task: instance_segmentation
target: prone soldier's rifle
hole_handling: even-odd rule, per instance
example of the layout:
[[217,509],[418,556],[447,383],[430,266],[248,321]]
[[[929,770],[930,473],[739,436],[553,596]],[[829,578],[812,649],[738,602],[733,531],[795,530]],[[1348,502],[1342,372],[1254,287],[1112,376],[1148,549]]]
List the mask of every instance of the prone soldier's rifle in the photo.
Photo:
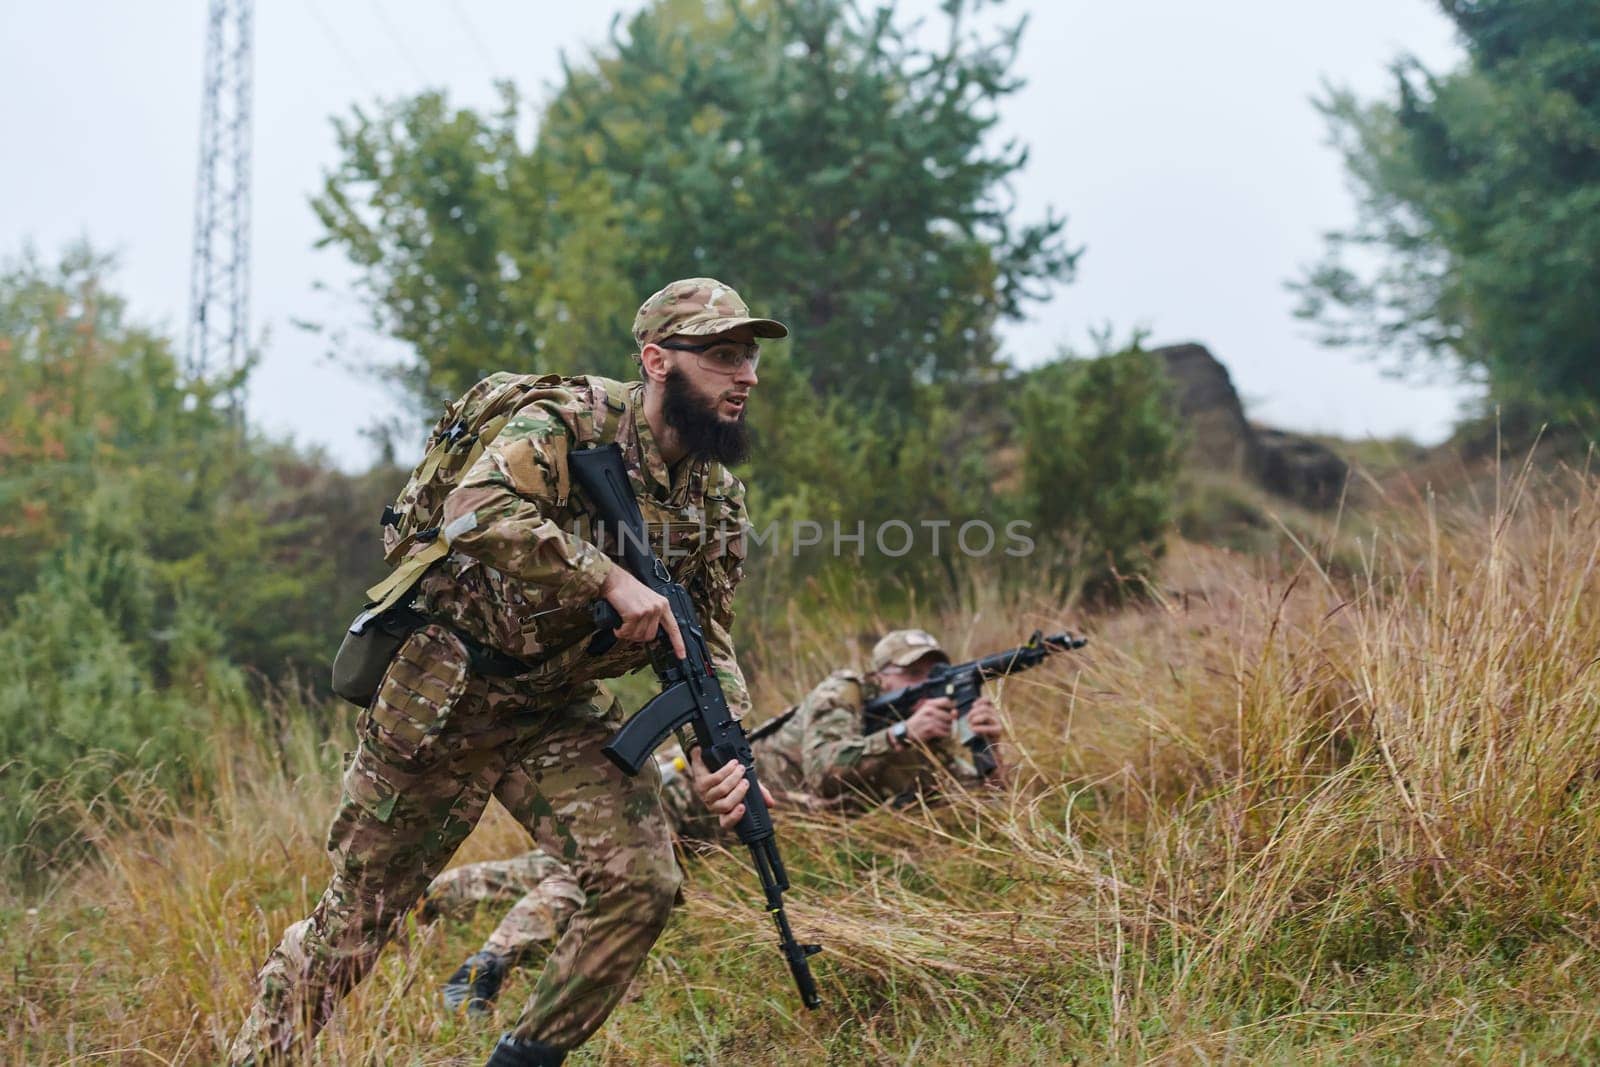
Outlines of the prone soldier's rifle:
[[[815,1008],[821,1004],[807,958],[822,946],[796,943],[781,898],[790,885],[776,845],[770,814],[757,779],[752,750],[738,720],[733,717],[711,661],[697,614],[685,586],[672,580],[663,562],[651,551],[642,517],[617,444],[573,451],[568,456],[570,473],[595,507],[598,519],[618,537],[625,566],[637,579],[667,600],[684,642],[686,656],[679,660],[663,632],[649,646],[651,664],[663,688],[619,729],[602,751],[613,763],[630,776],[637,775],[656,748],[673,732],[688,726],[700,744],[707,766],[714,771],[735,759],[745,768],[745,811],[737,826],[738,839],[748,846],[779,935],[779,944],[806,1008]],[[615,642],[614,630],[623,622],[610,603],[599,599],[592,607],[597,634],[589,650],[601,654]]]
[[882,695],[868,702],[863,711],[864,730],[870,733],[907,718],[922,700],[941,697],[950,698],[957,710],[956,737],[971,750],[975,769],[985,778],[998,767],[989,740],[971,730],[967,714],[980,695],[984,681],[1013,674],[1037,666],[1053,653],[1082,648],[1088,639],[1063,633],[1047,636],[1037,629],[1025,645],[960,664],[937,663],[924,681]]

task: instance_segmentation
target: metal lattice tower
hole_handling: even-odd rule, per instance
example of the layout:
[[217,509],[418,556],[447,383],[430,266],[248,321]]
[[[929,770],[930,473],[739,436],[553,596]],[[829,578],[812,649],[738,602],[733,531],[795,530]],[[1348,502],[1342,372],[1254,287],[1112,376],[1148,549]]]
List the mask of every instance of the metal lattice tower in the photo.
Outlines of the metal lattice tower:
[[[209,0],[202,98],[201,129],[191,275],[191,300],[188,339],[188,371],[196,377],[234,372],[244,366],[249,345],[250,179],[252,64],[252,0]],[[240,408],[239,396],[230,394],[227,402],[236,415]]]

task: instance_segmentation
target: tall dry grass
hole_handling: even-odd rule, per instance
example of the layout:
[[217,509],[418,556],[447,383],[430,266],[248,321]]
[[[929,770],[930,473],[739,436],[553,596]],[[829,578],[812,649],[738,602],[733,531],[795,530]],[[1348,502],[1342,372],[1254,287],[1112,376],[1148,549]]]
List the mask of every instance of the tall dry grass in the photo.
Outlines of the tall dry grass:
[[[815,1014],[799,1009],[772,944],[745,859],[726,853],[689,857],[689,900],[647,965],[636,996],[574,1062],[611,1064],[1340,1061],[1586,1061],[1600,1055],[1600,785],[1600,483],[1581,473],[1534,487],[1528,474],[1503,482],[1500,499],[1455,506],[1421,498],[1370,516],[1359,542],[1309,546],[1293,566],[1180,544],[1150,601],[1088,622],[1092,646],[1000,687],[1015,739],[1005,787],[855,819],[788,816],[781,825],[796,930],[828,946],[814,961],[827,1003]],[[59,878],[39,899],[1,899],[5,1049],[11,1062],[212,1063],[247,1005],[249,976],[283,926],[307,910],[326,878],[320,840],[335,797],[336,748],[298,729],[285,745],[238,733],[216,738],[223,788],[204,810],[180,811],[153,792],[122,810],[83,812],[98,861]],[[435,985],[494,923],[487,911],[472,921],[412,932],[354,997],[315,1050],[318,1063],[477,1063],[531,985],[527,974],[512,978],[496,1025],[464,1024],[435,1005]],[[752,642],[769,707],[798,692],[888,620],[854,600],[822,615],[796,616]],[[983,653],[1066,621],[1050,598],[975,584],[962,610],[933,621],[957,652]],[[463,861],[520,849],[520,832],[492,816],[463,850]]]

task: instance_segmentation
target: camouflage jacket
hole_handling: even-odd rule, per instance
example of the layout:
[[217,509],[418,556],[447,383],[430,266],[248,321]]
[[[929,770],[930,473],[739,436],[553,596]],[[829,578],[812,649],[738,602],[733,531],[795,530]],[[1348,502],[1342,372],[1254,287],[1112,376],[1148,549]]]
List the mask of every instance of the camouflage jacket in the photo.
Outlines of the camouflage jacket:
[[[609,547],[597,544],[596,522],[568,474],[567,453],[575,443],[619,443],[654,548],[676,580],[686,585],[699,613],[712,660],[736,715],[748,710],[749,698],[731,641],[734,590],[742,576],[747,521],[742,484],[721,465],[689,456],[669,471],[650,430],[642,405],[643,385],[593,378],[563,380],[529,397],[444,501],[443,530],[451,550],[419,583],[426,609],[476,640],[534,665],[524,684],[551,689],[624,674],[647,664],[645,646],[620,642],[604,656],[587,656],[585,648],[592,631],[589,609],[620,553],[614,535]],[[597,427],[595,414],[603,403],[611,414]]]
[[940,766],[964,783],[979,780],[964,747],[949,737],[925,748],[914,743],[896,750],[887,729],[863,733],[863,712],[866,703],[882,692],[874,676],[841,669],[830,675],[805,697],[793,716],[771,740],[774,748],[799,769],[802,789],[825,798],[848,797],[856,805],[871,805],[909,792],[931,790],[938,781]]

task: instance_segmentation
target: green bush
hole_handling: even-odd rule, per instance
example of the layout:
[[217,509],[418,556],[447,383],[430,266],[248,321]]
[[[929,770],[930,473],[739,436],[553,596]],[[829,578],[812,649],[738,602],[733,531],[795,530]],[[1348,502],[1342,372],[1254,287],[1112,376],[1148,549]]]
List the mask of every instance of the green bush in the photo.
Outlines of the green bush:
[[[74,546],[45,569],[35,589],[17,600],[9,623],[0,629],[0,660],[9,666],[0,681],[0,746],[7,755],[0,779],[0,870],[41,870],[71,838],[80,809],[100,799],[115,803],[121,794],[119,781],[131,770],[177,793],[194,793],[203,783],[202,739],[212,735],[217,710],[244,706],[241,676],[217,652],[214,623],[196,605],[182,603],[164,630],[151,629],[155,579],[149,561],[124,545],[108,542]],[[158,662],[174,677],[166,685],[157,681]]]
[[1147,576],[1161,555],[1172,512],[1180,446],[1169,382],[1158,360],[1137,347],[1092,359],[1069,357],[1037,369],[1028,376],[1018,398],[1018,435],[1022,448],[1022,512],[1033,525],[1040,545],[1032,561],[1065,587],[1103,594]]
[[0,540],[0,658],[9,668],[0,682],[0,804],[0,854],[26,840],[33,865],[69,838],[74,811],[134,774],[166,789],[203,790],[205,771],[194,745],[219,711],[245,706],[244,679],[326,685],[328,660],[366,585],[382,573],[375,517],[401,481],[400,472],[381,467],[356,478],[332,469],[325,459],[243,433],[213,400],[223,383],[185,379],[167,339],[128,321],[123,302],[104,285],[109,261],[81,248],[51,266],[29,257],[0,273]]
[[[10,461],[0,479],[0,592],[0,653],[18,666],[0,687],[0,736],[8,759],[0,779],[0,851],[26,841],[38,858],[70,838],[73,811],[133,772],[163,788],[203,795],[210,761],[192,747],[208,717],[252,706],[244,683],[326,683],[328,659],[365,586],[383,573],[374,519],[405,473],[383,466],[356,478],[331,469],[325,458],[261,440],[238,427],[211,403],[219,383],[186,381],[166,339],[126,322],[121,302],[102,285],[106,262],[81,251],[52,269],[30,261],[0,276],[0,382],[0,447]],[[922,381],[905,387],[892,414],[881,404],[819,394],[800,363],[781,350],[764,366],[755,419],[761,446],[747,475],[757,530],[780,526],[782,542],[754,550],[740,608],[759,632],[846,595],[870,600],[884,616],[961,601],[975,577],[997,570],[957,549],[961,525],[980,518],[1001,532],[1011,520],[1028,519],[1045,554],[999,562],[1029,584],[1044,577],[1075,587],[1142,573],[1160,549],[1174,445],[1159,379],[1142,353],[1053,365],[1013,382],[990,376],[959,384]],[[794,553],[793,523],[812,522],[831,543],[834,524],[865,542]],[[888,522],[900,522],[913,539],[904,553],[881,552],[874,533]]]

